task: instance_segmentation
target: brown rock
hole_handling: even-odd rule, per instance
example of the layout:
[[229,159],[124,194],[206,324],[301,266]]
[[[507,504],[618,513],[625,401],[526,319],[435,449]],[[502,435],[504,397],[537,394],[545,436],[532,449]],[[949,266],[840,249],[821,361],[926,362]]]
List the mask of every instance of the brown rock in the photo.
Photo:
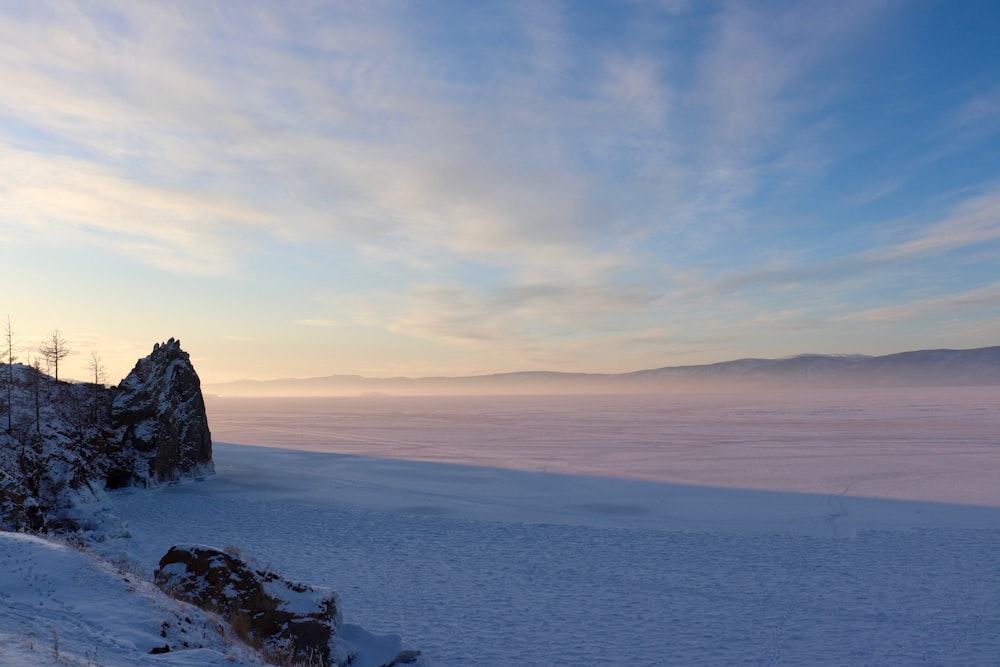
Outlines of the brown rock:
[[161,560],[155,578],[156,585],[173,597],[222,615],[242,638],[279,661],[287,660],[331,666],[330,642],[340,627],[341,621],[338,597],[331,591],[289,581],[277,574],[253,566],[234,554],[207,546],[188,545],[172,547]]

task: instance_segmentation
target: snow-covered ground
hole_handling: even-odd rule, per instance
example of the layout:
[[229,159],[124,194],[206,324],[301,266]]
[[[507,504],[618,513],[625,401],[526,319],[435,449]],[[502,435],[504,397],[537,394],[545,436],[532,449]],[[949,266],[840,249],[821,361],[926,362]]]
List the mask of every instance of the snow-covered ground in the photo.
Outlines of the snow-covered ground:
[[[436,667],[467,665],[1000,665],[1000,389],[983,388],[722,396],[428,399],[210,400],[217,477],[204,482],[116,494],[109,501],[133,535],[100,544],[103,555],[149,572],[169,546],[180,541],[233,546],[291,578],[333,588],[341,594],[345,620],[382,633],[397,633]],[[45,643],[48,625],[8,631],[0,624],[0,663],[23,649],[26,635]],[[37,585],[41,601],[55,605],[66,582]],[[35,578],[62,564],[30,558]],[[132,664],[177,664],[151,655]],[[9,581],[25,557],[1,570]]]
[[[237,666],[253,658],[252,652],[229,636],[221,621],[193,607],[169,599],[127,567],[115,566],[65,544],[18,533],[0,533],[0,665],[32,667],[55,665],[74,667],[125,667],[152,664],[176,667]],[[187,649],[155,656],[151,651],[169,644],[177,648],[187,645]]]

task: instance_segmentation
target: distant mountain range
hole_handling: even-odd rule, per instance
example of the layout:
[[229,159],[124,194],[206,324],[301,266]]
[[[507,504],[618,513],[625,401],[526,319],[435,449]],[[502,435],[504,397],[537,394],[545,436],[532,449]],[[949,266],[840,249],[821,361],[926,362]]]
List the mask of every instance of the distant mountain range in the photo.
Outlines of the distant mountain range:
[[617,374],[568,373],[541,371],[506,373],[465,377],[369,378],[356,375],[336,375],[303,379],[247,380],[203,385],[206,393],[224,396],[315,396],[564,394],[617,392],[641,393],[695,389],[700,390],[781,387],[831,387],[1000,385],[1000,346],[961,350],[920,350],[881,356],[807,354],[777,359],[743,359],[712,364],[668,367]]

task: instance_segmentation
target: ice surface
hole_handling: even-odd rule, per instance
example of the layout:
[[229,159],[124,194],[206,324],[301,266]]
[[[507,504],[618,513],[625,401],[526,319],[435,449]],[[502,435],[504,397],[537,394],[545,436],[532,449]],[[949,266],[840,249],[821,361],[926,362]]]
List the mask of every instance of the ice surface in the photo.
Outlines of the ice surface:
[[[180,536],[240,544],[244,552],[279,566],[290,577],[330,586],[342,595],[345,619],[376,632],[394,632],[424,651],[434,665],[885,664],[988,664],[1000,651],[996,550],[1000,540],[1000,521],[992,514],[992,528],[969,529],[940,527],[899,530],[860,530],[851,537],[821,537],[772,524],[773,533],[708,528],[680,531],[631,528],[627,516],[618,527],[464,519],[339,507],[334,484],[330,499],[292,500],[265,490],[254,498],[214,492],[213,486],[227,474],[222,467],[219,480],[173,487],[159,494],[134,493],[122,497],[119,509],[131,524],[140,561],[149,562]],[[226,447],[219,458],[238,454]]]
[[[404,646],[419,648],[434,667],[512,665],[997,665],[1000,654],[1000,590],[996,566],[1000,537],[1000,389],[978,388],[709,396],[458,399],[357,399],[209,401],[218,475],[208,481],[112,495],[113,511],[127,521],[132,539],[111,539],[98,547],[113,560],[125,555],[149,573],[172,543],[230,544],[289,578],[335,589],[341,596],[347,631],[388,653]],[[0,664],[45,664],[47,629],[92,609],[65,593],[87,571],[19,549],[6,551],[0,597]],[[211,664],[222,659],[222,647],[161,659],[110,658],[103,647],[99,664]],[[76,655],[112,640],[104,626],[72,621]],[[153,615],[135,613],[133,645],[143,652],[156,635],[146,635]]]
[[737,488],[1000,506],[1000,387],[932,388],[559,397],[248,399],[209,399],[207,405],[215,441],[387,458]]
[[788,665],[992,665],[1000,654],[1000,586],[995,575],[1000,537],[997,389],[842,394],[544,399],[326,399],[318,401],[211,402],[214,437],[272,448],[217,444],[217,476],[207,482],[118,495],[114,504],[133,532],[129,555],[151,565],[173,541],[229,542],[294,579],[330,587],[341,593],[345,619],[377,633],[397,633],[436,665]]

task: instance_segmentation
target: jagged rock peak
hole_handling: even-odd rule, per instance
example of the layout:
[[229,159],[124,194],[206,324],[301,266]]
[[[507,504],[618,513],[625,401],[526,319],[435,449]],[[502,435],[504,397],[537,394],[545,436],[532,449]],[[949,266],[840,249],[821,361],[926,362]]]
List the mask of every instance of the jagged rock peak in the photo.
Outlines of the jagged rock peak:
[[112,421],[122,432],[122,447],[138,452],[134,471],[122,471],[124,484],[136,481],[168,481],[187,476],[198,476],[214,472],[211,439],[200,381],[187,352],[181,349],[179,340],[171,338],[165,343],[155,344],[150,355],[138,361],[129,375],[118,385],[112,404]]

